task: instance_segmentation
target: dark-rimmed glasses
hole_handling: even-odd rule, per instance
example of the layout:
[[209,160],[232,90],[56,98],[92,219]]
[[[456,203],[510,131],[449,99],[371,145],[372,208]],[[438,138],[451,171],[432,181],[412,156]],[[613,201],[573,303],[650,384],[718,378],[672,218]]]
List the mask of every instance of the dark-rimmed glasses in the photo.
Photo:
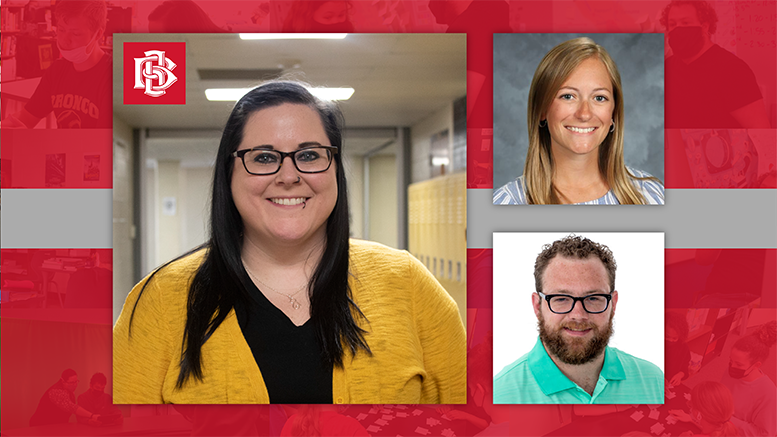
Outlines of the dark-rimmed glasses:
[[582,297],[576,297],[568,295],[559,294],[547,295],[541,292],[536,292],[547,301],[550,311],[557,314],[565,314],[569,313],[573,310],[576,303],[580,301],[585,311],[591,314],[598,314],[607,310],[612,297],[612,293],[606,294],[592,294]]
[[319,146],[303,148],[292,152],[283,152],[262,147],[241,150],[232,153],[233,157],[241,159],[245,169],[249,174],[256,175],[271,175],[277,173],[280,169],[285,158],[290,157],[297,170],[302,173],[319,173],[327,171],[331,165],[333,156],[339,151],[336,146]]

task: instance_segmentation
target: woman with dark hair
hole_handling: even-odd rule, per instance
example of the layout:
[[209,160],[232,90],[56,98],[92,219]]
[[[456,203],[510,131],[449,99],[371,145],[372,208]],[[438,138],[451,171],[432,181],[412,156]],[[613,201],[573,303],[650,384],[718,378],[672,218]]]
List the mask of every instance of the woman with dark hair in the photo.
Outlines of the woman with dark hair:
[[202,246],[160,267],[131,291],[114,329],[114,395],[116,403],[460,403],[466,400],[465,334],[456,304],[422,264],[406,252],[363,241],[350,240],[346,181],[342,158],[342,114],[335,105],[317,99],[303,85],[293,82],[272,82],[253,89],[238,101],[226,123],[216,159],[211,204],[210,240]]
[[772,321],[762,325],[751,334],[741,338],[735,342],[731,350],[728,373],[723,376],[722,382],[731,392],[734,402],[734,414],[731,420],[745,436],[772,436],[777,434],[777,390],[774,383],[761,369],[762,365],[769,357],[770,348],[777,342],[777,322]]
[[523,175],[494,191],[493,204],[664,204],[664,187],[658,179],[645,172],[626,167],[624,160],[624,106],[621,79],[616,64],[605,49],[589,38],[583,37],[563,42],[552,49],[542,60],[536,70],[530,87],[528,103],[528,123],[529,145]]

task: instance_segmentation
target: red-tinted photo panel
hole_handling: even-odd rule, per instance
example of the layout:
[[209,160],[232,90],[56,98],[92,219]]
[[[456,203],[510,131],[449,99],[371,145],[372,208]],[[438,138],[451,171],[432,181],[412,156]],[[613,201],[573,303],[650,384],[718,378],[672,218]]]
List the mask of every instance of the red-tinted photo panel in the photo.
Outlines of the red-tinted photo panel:
[[113,183],[112,131],[108,129],[70,129],[66,130],[32,129],[15,129],[2,132],[3,145],[1,153],[2,188],[111,188]]

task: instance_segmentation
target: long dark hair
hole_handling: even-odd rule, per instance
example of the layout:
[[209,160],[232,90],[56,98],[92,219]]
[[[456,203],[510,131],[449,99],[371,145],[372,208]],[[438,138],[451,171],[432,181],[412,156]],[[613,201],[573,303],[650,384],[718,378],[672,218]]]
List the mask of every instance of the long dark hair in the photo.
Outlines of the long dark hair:
[[[250,91],[236,103],[226,123],[216,157],[211,204],[210,240],[203,245],[162,266],[153,273],[141,288],[141,295],[155,274],[171,263],[201,249],[207,250],[204,259],[194,276],[189,289],[180,371],[176,387],[181,388],[191,376],[202,381],[201,348],[220,325],[238,301],[248,305],[251,280],[242,264],[243,221],[235,205],[230,188],[234,164],[232,154],[241,143],[245,125],[250,115],[257,111],[286,103],[306,105],[318,112],[331,145],[337,147],[339,153],[334,154],[338,192],[336,204],[326,223],[326,246],[319,263],[310,280],[308,290],[310,301],[310,318],[321,346],[324,362],[336,366],[342,366],[346,348],[354,355],[359,349],[371,353],[364,336],[365,331],[359,327],[354,317],[365,318],[352,299],[349,284],[349,216],[346,180],[342,160],[342,134],[344,123],[342,113],[336,105],[316,98],[301,83],[286,81],[274,81],[259,86]],[[133,307],[133,317],[140,296]]]

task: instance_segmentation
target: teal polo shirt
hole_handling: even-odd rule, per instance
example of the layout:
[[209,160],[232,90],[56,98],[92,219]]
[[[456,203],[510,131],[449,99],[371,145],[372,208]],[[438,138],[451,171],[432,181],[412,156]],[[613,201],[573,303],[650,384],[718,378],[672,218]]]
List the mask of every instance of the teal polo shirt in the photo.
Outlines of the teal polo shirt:
[[606,347],[604,361],[593,395],[589,394],[563,374],[549,356],[539,338],[531,351],[503,369],[494,379],[494,404],[664,404],[664,375],[657,366],[647,361],[630,355],[611,347]]

